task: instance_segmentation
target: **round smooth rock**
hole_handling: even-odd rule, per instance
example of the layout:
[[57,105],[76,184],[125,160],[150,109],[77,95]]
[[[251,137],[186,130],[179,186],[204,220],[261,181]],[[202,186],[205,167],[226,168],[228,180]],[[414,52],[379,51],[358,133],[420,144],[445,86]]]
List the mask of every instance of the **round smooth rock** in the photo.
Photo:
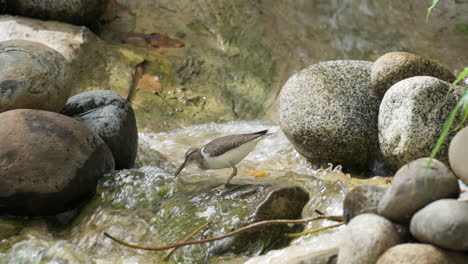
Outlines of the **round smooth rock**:
[[371,75],[371,85],[381,99],[389,88],[396,83],[407,78],[418,76],[432,76],[447,82],[453,82],[456,78],[446,67],[436,61],[413,54],[405,52],[391,52],[385,54],[376,60],[372,68]]
[[467,149],[468,143],[468,128],[464,128],[456,134],[456,135],[452,140],[449,147],[449,155],[448,153],[450,165],[456,176],[460,179],[466,184],[468,184],[468,147]]
[[377,264],[393,264],[397,263],[412,264],[465,264],[467,258],[468,260],[468,255],[456,252],[444,250],[435,246],[428,244],[404,243],[406,244],[400,244],[393,247],[388,250],[378,259]]
[[0,151],[0,212],[21,215],[43,215],[52,214],[70,209],[82,201],[95,191],[98,180],[106,173],[114,170],[114,162],[112,154],[102,139],[79,122],[71,118],[51,112],[36,110],[21,109],[4,112],[0,114],[0,142],[1,146]]
[[379,202],[385,193],[387,189],[381,187],[370,185],[360,185],[349,192],[345,197],[343,204],[343,215],[347,224],[351,219],[360,214],[367,213],[377,213],[377,210]]
[[401,239],[390,221],[380,216],[373,214],[361,214],[352,219],[346,227],[343,238],[341,240],[337,264],[375,264],[381,254],[391,247],[401,242]]
[[[385,95],[380,106],[378,121],[379,140],[380,148],[387,166],[395,170],[407,163],[416,159],[430,156],[440,134],[444,123],[461,97],[463,92],[463,88],[459,86],[454,87],[453,91],[447,94],[450,84],[433,77],[425,76],[419,76],[406,79],[397,83],[391,87]],[[448,164],[448,142],[456,133],[451,133],[446,141],[440,149],[436,158]],[[459,117],[454,123],[461,121]]]
[[434,202],[428,205],[416,213],[411,220],[410,227],[411,234],[418,240],[424,242],[433,244],[447,249],[464,251],[468,251],[468,240],[466,239],[468,236],[468,202],[451,199],[443,199]]
[[70,88],[67,83],[69,75],[69,67],[64,57],[56,51],[40,43],[22,40],[11,40],[9,41],[0,42],[0,113],[14,109],[24,108],[37,109],[58,112],[62,109],[70,94]]
[[62,111],[62,114],[69,116],[83,123],[102,138],[109,147],[114,156],[116,169],[125,169],[133,167],[136,158],[138,145],[138,134],[135,116],[133,111],[128,101],[112,91],[104,90],[97,90],[79,94],[72,97],[68,100]]
[[455,175],[444,164],[437,160],[433,159],[429,168],[426,169],[429,159],[427,158],[422,158],[409,163],[402,167],[395,175],[392,183],[385,194],[379,202],[378,211],[379,214],[393,221],[401,223],[408,223],[414,213],[428,204],[436,200],[444,198],[453,198],[458,197],[459,191],[458,181]]
[[97,23],[107,4],[108,0],[56,0],[52,1],[36,0],[16,0],[7,2],[7,7],[8,13],[27,17],[36,18],[43,20],[54,20],[79,25],[91,26]]
[[328,163],[339,164],[346,168],[366,169],[375,158],[378,152],[377,120],[379,100],[370,87],[370,70],[373,63],[365,61],[329,61],[312,65],[291,76],[282,89],[280,96],[280,124],[283,131],[299,153],[306,157],[310,162],[316,165],[323,165]]

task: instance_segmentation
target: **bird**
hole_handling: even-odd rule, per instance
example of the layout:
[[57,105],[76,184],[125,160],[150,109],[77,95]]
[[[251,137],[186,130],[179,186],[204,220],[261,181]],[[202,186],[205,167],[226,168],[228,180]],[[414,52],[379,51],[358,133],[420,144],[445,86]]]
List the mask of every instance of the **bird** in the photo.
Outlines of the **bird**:
[[224,136],[213,140],[201,148],[191,148],[186,151],[184,161],[175,173],[176,177],[187,165],[194,163],[202,170],[214,169],[233,168],[232,172],[224,186],[229,186],[232,179],[237,173],[236,165],[246,157],[255,147],[259,141],[269,134],[267,129],[253,133],[239,134]]

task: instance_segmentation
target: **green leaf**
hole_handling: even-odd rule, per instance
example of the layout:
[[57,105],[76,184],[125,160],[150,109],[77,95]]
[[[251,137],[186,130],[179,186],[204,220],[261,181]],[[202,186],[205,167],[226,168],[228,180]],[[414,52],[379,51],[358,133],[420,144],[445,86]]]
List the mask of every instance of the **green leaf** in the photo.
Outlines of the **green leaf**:
[[455,86],[466,76],[468,75],[468,66],[466,66],[463,71],[459,74],[457,78],[451,85],[448,91],[448,93],[452,91],[454,87]]
[[462,120],[459,124],[454,130],[456,131],[462,128],[462,126],[468,118],[468,89],[465,89],[465,92],[460,101],[462,105],[463,113],[463,118]]
[[431,13],[434,7],[438,4],[439,0],[433,0],[432,3],[432,5],[428,8],[426,18],[426,23],[428,23],[428,20]]

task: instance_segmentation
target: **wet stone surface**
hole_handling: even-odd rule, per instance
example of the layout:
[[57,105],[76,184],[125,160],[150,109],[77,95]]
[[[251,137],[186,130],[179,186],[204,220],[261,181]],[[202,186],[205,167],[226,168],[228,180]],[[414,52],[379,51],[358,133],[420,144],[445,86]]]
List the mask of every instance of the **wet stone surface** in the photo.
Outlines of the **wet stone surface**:
[[[80,217],[82,221],[74,230],[72,238],[79,245],[90,250],[97,256],[106,256],[114,248],[120,246],[102,237],[102,232],[107,232],[114,236],[136,244],[151,245],[164,245],[178,242],[198,227],[208,222],[211,223],[191,239],[197,239],[222,235],[255,222],[271,219],[291,219],[300,218],[302,210],[309,198],[308,194],[300,187],[289,185],[234,185],[227,187],[211,182],[186,183],[159,169],[150,167],[121,171],[107,177],[102,188],[100,205],[94,208],[90,206]],[[258,254],[267,250],[284,246],[291,240],[283,234],[300,231],[301,226],[288,227],[287,225],[268,225],[228,238],[210,243],[188,246],[178,249],[171,258],[174,261],[182,261],[188,258],[195,262],[214,256],[237,254],[247,255]],[[96,245],[92,240],[99,238]]]

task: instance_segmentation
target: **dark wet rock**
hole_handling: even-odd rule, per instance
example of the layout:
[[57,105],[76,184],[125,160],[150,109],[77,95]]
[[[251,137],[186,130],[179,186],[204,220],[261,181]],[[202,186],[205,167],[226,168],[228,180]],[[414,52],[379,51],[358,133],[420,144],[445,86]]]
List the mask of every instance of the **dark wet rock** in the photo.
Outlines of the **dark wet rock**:
[[440,247],[453,250],[468,251],[468,240],[466,239],[468,236],[468,202],[451,199],[444,199],[433,202],[416,213],[411,220],[410,229],[413,236],[420,241],[433,244]]
[[32,239],[25,240],[15,244],[6,254],[0,257],[0,263],[22,263],[26,264],[33,263],[70,263],[91,264],[95,263],[91,257],[74,245],[64,240],[50,241],[45,239],[31,238]]
[[343,205],[343,215],[347,224],[351,219],[360,214],[369,213],[377,213],[378,204],[381,199],[385,193],[386,189],[381,187],[370,185],[360,185],[349,192],[345,197]]
[[[304,206],[309,198],[307,193],[301,188],[289,185],[233,185],[226,189],[222,185],[203,181],[185,183],[168,172],[154,167],[142,167],[144,168],[120,171],[107,175],[101,191],[103,199],[98,207],[80,218],[84,220],[75,228],[72,235],[74,241],[79,241],[78,245],[87,248],[92,244],[96,236],[106,232],[117,237],[130,239],[136,243],[163,245],[177,242],[203,224],[210,222],[209,226],[194,236],[193,239],[197,239],[222,235],[255,222],[270,219],[291,219],[300,218]],[[211,243],[179,248],[170,259],[175,262],[182,262],[188,258],[197,263],[211,256],[236,254],[249,255],[258,254],[267,250],[285,246],[291,240],[284,234],[299,231],[303,226],[269,225],[225,239]],[[98,242],[96,254],[105,254],[120,246],[103,239]]]
[[429,244],[418,244],[408,243],[394,246],[388,250],[378,259],[377,264],[393,264],[397,263],[406,264],[463,264],[467,263],[468,255],[456,252],[445,250]]
[[[378,122],[380,148],[386,163],[389,167],[395,170],[407,163],[416,159],[430,156],[431,152],[435,145],[445,121],[449,116],[450,112],[454,108],[464,91],[462,87],[457,86],[447,95],[450,84],[433,77],[423,76],[419,76],[406,79],[392,86],[388,91],[382,101],[380,108]],[[448,151],[449,141],[456,133],[451,133],[446,141],[440,149],[436,157],[439,160],[448,164]],[[456,125],[462,119],[460,118],[455,121]]]
[[169,161],[168,158],[158,151],[154,149],[146,142],[140,138],[138,141],[138,146],[137,155],[134,166],[135,168],[139,168],[145,166],[150,166],[157,167],[163,169],[167,171],[171,171],[175,172],[177,168],[176,168],[174,164]]
[[379,101],[370,86],[370,71],[372,63],[364,61],[329,61],[310,66],[289,78],[282,90],[280,96],[280,122],[282,129],[297,151],[307,158],[312,164],[319,165],[330,163],[339,164],[346,168],[367,169],[375,158],[378,152],[377,117]]
[[84,124],[103,139],[113,153],[116,169],[124,169],[133,167],[137,153],[138,143],[138,134],[135,116],[133,111],[128,101],[112,91],[104,90],[97,90],[79,94],[72,97],[68,100],[62,111],[62,114],[72,117]]
[[468,147],[467,149],[468,143],[468,128],[464,128],[456,134],[456,135],[452,140],[449,147],[449,151],[448,155],[451,169],[452,169],[456,176],[466,184],[468,184]]
[[406,52],[391,52],[385,54],[376,60],[372,68],[371,77],[371,85],[381,99],[391,86],[404,79],[416,76],[432,76],[447,82],[453,82],[456,78],[446,67],[437,62],[427,58]]
[[456,177],[444,164],[437,160],[433,159],[430,167],[426,170],[429,158],[422,158],[409,163],[402,167],[395,175],[391,185],[380,202],[378,208],[378,213],[383,216],[393,221],[404,223],[408,223],[414,213],[428,204],[436,200],[444,198],[453,198],[458,197],[459,191],[459,185]]
[[38,109],[58,112],[61,110],[69,96],[71,91],[68,84],[69,78],[69,68],[65,59],[60,53],[40,43],[22,40],[12,40],[0,42],[0,112],[22,108]]
[[346,227],[343,239],[342,237],[337,264],[374,264],[380,256],[382,254],[391,247],[401,242],[401,239],[390,221],[383,217],[373,214],[361,214],[352,219]]
[[105,173],[114,169],[114,163],[112,155],[107,146],[100,138],[81,123],[68,117],[54,113],[37,110],[20,109],[0,113],[0,140],[1,144],[0,153],[0,211],[14,214],[27,215],[40,215],[56,213],[74,207],[95,191],[97,182]]
[[79,25],[91,26],[97,23],[99,18],[104,10],[105,7],[108,0],[56,0],[52,1],[36,0],[15,0],[13,1],[8,1],[7,6],[7,11],[8,13],[22,16],[35,18],[43,20],[54,20]]

